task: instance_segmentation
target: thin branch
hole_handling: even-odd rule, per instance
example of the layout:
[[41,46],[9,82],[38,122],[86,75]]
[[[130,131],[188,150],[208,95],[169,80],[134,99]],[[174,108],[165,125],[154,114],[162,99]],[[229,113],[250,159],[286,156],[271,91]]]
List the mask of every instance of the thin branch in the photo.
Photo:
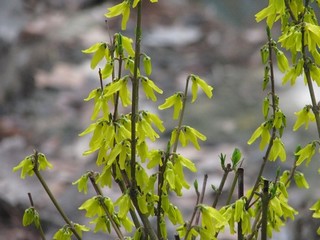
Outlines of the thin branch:
[[[39,226],[36,227],[39,229],[40,236],[42,240],[46,240],[45,235],[42,228],[41,223],[39,220]],[[31,207],[33,207],[34,209],[34,204],[31,193],[28,193],[28,197],[30,202]]]
[[[200,195],[199,204],[202,204],[204,200],[205,193],[207,182],[208,176],[206,173],[204,176],[202,190]],[[200,216],[200,211],[198,211],[195,223],[195,225],[198,225],[199,224]]]
[[226,168],[224,169],[224,173],[219,186],[218,190],[216,191],[216,195],[214,200],[212,206],[213,207],[215,208],[217,205],[219,198],[221,194],[227,178],[229,173],[230,173],[231,170],[232,172],[231,165],[232,164],[227,164]]
[[[277,108],[277,102],[275,92],[275,81],[273,65],[272,50],[272,40],[270,30],[267,26],[268,45],[269,51],[269,58],[268,62],[270,69],[271,90],[272,102],[271,106],[272,106],[273,116],[274,118]],[[253,188],[246,205],[246,209],[249,209],[248,208],[257,188],[258,188],[260,181],[260,179],[262,175],[268,159],[271,149],[273,145],[273,142],[276,136],[276,128],[272,126],[272,131],[270,140],[267,149],[263,158],[263,160]]]
[[[107,207],[103,201],[100,201],[100,204],[110,221],[112,225],[112,226],[116,233],[119,238],[119,239],[123,240],[124,238],[124,237],[120,229],[117,224],[114,220],[111,213],[109,212]],[[97,184],[96,185],[95,179],[93,175],[94,174],[89,174],[89,179],[97,194],[98,195],[102,197],[103,197],[103,194],[101,190]]]
[[264,183],[262,197],[262,207],[261,205],[262,210],[261,227],[261,240],[267,240],[267,232],[268,214],[269,194],[269,182],[268,180],[264,180]]
[[78,233],[76,231],[72,223],[65,213],[64,213],[63,209],[62,209],[52,193],[38,169],[38,153],[36,150],[34,154],[35,161],[33,170],[38,179],[45,190],[50,199],[58,211],[61,216],[68,225],[70,228],[70,229],[77,239],[80,240],[82,239]]
[[[244,194],[244,170],[243,168],[239,168],[237,169],[238,179],[238,199],[242,198]],[[241,219],[238,223],[238,232],[237,230],[238,236],[238,240],[243,240],[244,238],[242,230],[242,221]]]
[[179,116],[179,120],[177,129],[177,133],[176,138],[174,143],[173,152],[175,153],[177,150],[179,138],[180,133],[183,120],[185,111],[186,105],[187,96],[189,83],[191,77],[190,75],[187,77],[185,89],[183,96],[183,103],[181,111]]

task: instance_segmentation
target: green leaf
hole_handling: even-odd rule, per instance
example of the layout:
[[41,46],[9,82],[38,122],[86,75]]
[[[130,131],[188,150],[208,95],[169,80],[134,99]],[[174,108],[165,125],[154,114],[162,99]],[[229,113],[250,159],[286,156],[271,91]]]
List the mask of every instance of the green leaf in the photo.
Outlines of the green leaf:
[[233,166],[233,167],[237,166],[237,165],[241,159],[242,155],[241,151],[237,148],[235,148],[232,155],[231,159]]

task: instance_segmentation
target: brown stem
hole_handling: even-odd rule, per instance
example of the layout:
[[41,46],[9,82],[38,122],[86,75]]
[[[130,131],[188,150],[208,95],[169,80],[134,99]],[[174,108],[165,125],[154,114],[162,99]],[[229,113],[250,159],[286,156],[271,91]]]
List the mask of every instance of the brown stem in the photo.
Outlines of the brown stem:
[[45,190],[47,194],[59,213],[64,220],[68,225],[70,228],[70,229],[77,239],[80,240],[82,239],[78,233],[76,231],[72,223],[65,213],[64,213],[63,209],[62,209],[52,193],[46,182],[42,176],[38,169],[38,153],[36,150],[34,154],[35,161],[33,170],[38,179]]
[[212,206],[214,209],[217,205],[218,201],[223,189],[225,183],[229,173],[231,170],[231,164],[227,164],[226,168],[224,169],[224,173],[219,186],[218,190],[216,191],[216,195],[214,200]]
[[[237,172],[238,176],[238,199],[242,198],[244,194],[244,169],[242,168],[238,168]],[[244,238],[242,230],[242,221],[241,219],[238,223],[238,232],[237,230],[238,236],[238,240],[243,240]]]
[[[246,204],[246,208],[247,210],[250,205],[250,203],[255,193],[255,192],[259,185],[261,176],[262,176],[264,169],[268,160],[269,155],[272,147],[273,146],[273,142],[276,136],[276,129],[274,126],[272,129],[271,138],[269,142],[268,147],[263,158],[263,160],[255,183],[251,193]],[[277,104],[275,92],[275,81],[273,65],[272,50],[272,40],[269,27],[268,29],[267,27],[268,42],[269,54],[269,58],[268,62],[270,69],[271,90],[272,99],[272,103],[273,117],[275,117],[276,110],[277,108]]]
[[[209,175],[205,174],[204,177],[203,183],[202,190],[200,195],[199,204],[202,204],[204,200],[205,193],[206,187],[208,176]],[[198,211],[195,223],[195,225],[198,225],[199,224],[200,216],[200,211]]]
[[261,227],[261,240],[267,240],[267,232],[268,214],[269,194],[269,182],[268,180],[264,180],[264,183],[262,197],[262,207],[261,205],[262,210]]

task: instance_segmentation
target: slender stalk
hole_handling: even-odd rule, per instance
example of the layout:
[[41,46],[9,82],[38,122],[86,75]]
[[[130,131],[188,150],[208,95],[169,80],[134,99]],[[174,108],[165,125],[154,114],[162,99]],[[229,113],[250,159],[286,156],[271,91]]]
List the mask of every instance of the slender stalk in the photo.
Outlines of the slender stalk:
[[[244,194],[244,169],[242,168],[238,168],[237,172],[238,174],[238,199],[242,198]],[[242,220],[240,220],[238,224],[238,232],[237,230],[238,236],[238,240],[243,240],[244,238],[242,230]]]
[[290,9],[289,0],[285,0],[285,4],[286,8],[288,11],[290,15],[290,16],[295,24],[298,24],[298,21],[294,15],[294,14],[291,8]]
[[[41,239],[44,240],[46,240],[45,235],[42,228],[41,223],[42,222],[40,222],[38,227]],[[34,207],[34,204],[31,193],[28,193],[28,197],[30,202],[31,207],[35,208]]]
[[[118,113],[119,97],[119,92],[117,92],[114,97],[114,106],[113,121],[117,121],[116,120],[118,117]],[[118,75],[117,79],[120,79],[121,77],[122,70],[122,66],[123,60],[121,54],[118,61],[119,64]]]
[[238,172],[236,172],[233,180],[229,194],[225,205],[229,205],[231,201],[232,197],[233,194],[236,186],[236,184],[238,180]]
[[[204,200],[205,192],[207,183],[208,175],[206,174],[205,173],[204,177],[202,189],[199,201],[200,204],[202,204]],[[200,211],[198,211],[195,223],[197,225],[199,224],[200,216]]]
[[[309,62],[306,51],[304,32],[305,33],[304,27],[303,26],[301,32],[302,36],[301,40],[302,48],[302,55],[304,63],[303,67],[304,69],[305,76],[306,78],[310,96],[312,104],[312,110],[315,116],[316,123],[318,134],[319,139],[320,137],[320,114],[319,109],[320,107],[317,102],[313,86],[310,71],[309,66]],[[307,3],[309,1],[306,1],[306,5]]]
[[217,205],[219,198],[221,194],[227,178],[229,173],[230,173],[231,169],[231,164],[227,164],[227,166],[224,170],[224,173],[219,186],[218,190],[216,191],[216,195],[214,200],[212,206],[213,207],[215,208]]
[[[270,30],[267,26],[268,43],[269,53],[269,58],[268,62],[270,69],[271,92],[272,100],[272,105],[271,103],[273,113],[273,117],[275,117],[275,115],[277,107],[277,103],[275,92],[275,81],[273,65],[272,44],[272,40],[270,32]],[[253,188],[246,205],[246,209],[249,209],[248,208],[257,188],[258,188],[260,181],[260,179],[262,175],[268,159],[271,149],[273,145],[273,142],[276,136],[276,128],[274,127],[273,126],[271,136],[267,149],[263,158],[263,160]]]
[[162,210],[162,203],[163,191],[162,189],[164,181],[164,174],[166,166],[166,164],[168,161],[170,157],[170,140],[167,145],[167,149],[165,155],[165,157],[162,166],[159,165],[158,168],[159,173],[158,174],[158,190],[157,196],[158,194],[159,198],[157,205],[157,209],[156,213],[157,219],[157,234],[160,238],[161,235],[160,226]]
[[[108,210],[107,206],[105,205],[103,201],[100,201],[100,204],[110,221],[112,225],[112,226],[116,233],[119,239],[122,240],[124,239],[124,237],[120,229],[114,220],[111,214]],[[92,173],[91,175],[90,173],[89,178],[91,183],[95,190],[97,194],[98,195],[103,197],[103,194],[101,190],[97,184],[96,185],[95,179]]]
[[140,217],[145,229],[147,235],[149,235],[152,240],[158,240],[158,237],[152,227],[147,215],[142,213],[141,214],[137,200],[137,194],[138,188],[137,190],[136,173],[136,134],[136,124],[138,120],[139,98],[139,80],[138,71],[140,67],[140,50],[142,34],[141,18],[142,16],[142,5],[140,0],[136,7],[137,11],[136,32],[135,37],[136,35],[135,42],[135,55],[134,68],[134,72],[132,80],[132,100],[131,123],[131,160],[130,164],[131,178],[131,183],[130,196],[133,203]]
[[98,72],[99,76],[99,79],[101,91],[103,92],[103,81],[102,76],[101,69],[100,67]]
[[268,180],[264,180],[264,183],[262,197],[262,210],[261,227],[261,240],[267,240],[267,231],[268,213],[269,195],[269,182]]
[[189,81],[191,77],[190,75],[187,77],[185,89],[183,97],[183,103],[181,111],[179,116],[179,120],[177,129],[177,133],[176,138],[174,143],[173,152],[175,153],[177,150],[179,137],[183,120],[186,106],[187,95],[188,91]]
[[[196,219],[195,221],[195,225],[198,225],[200,220],[200,212],[197,210],[199,210],[198,205],[203,203],[204,198],[205,194],[205,192],[208,176],[206,173],[204,176],[202,189],[200,194],[196,188],[196,193],[197,197],[196,204],[190,220],[188,224],[186,234],[184,239],[188,239],[188,236],[192,228],[194,219]],[[195,239],[194,237],[191,239]]]
[[[136,128],[136,124],[138,120],[139,98],[139,79],[138,72],[140,65],[140,49],[142,33],[141,20],[142,13],[141,6],[141,0],[137,6],[137,16],[136,29],[135,50],[134,73],[132,80],[132,100],[131,123],[131,166],[130,164],[131,170],[131,177],[132,191],[133,195],[137,186],[136,179]],[[137,196],[132,196],[135,197]]]
[[55,198],[50,189],[46,183],[46,182],[42,176],[38,169],[38,152],[36,151],[34,155],[35,157],[35,162],[33,170],[38,179],[45,190],[50,199],[58,211],[61,216],[68,225],[70,228],[70,229],[77,239],[80,240],[82,239],[79,235],[74,228],[73,224],[64,212]]
[[262,211],[260,208],[257,213],[254,221],[251,228],[252,233],[247,237],[247,240],[252,240],[255,235],[257,234],[259,227],[261,219],[260,217],[262,212]]

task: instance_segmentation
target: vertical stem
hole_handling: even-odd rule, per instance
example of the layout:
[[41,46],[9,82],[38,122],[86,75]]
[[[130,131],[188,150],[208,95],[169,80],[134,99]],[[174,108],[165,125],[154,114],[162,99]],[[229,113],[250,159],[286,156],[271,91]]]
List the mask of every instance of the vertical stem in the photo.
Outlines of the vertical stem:
[[141,214],[137,200],[137,193],[136,168],[136,124],[138,119],[139,99],[139,80],[138,72],[140,65],[140,49],[142,33],[141,21],[142,11],[142,5],[140,0],[136,7],[137,9],[136,34],[135,32],[136,37],[135,42],[135,53],[134,72],[132,80],[132,100],[131,123],[131,160],[130,164],[131,178],[131,183],[130,196],[133,203],[140,217],[145,229],[147,235],[153,240],[158,240],[158,238],[152,227],[147,215],[142,213]]
[[139,91],[139,79],[138,72],[140,65],[140,50],[142,30],[141,27],[141,17],[142,13],[141,8],[141,1],[140,1],[137,6],[137,17],[136,28],[135,51],[134,74],[132,81],[132,100],[131,123],[131,176],[132,190],[134,190],[135,192],[136,186],[136,167],[135,169],[136,163],[136,123],[138,119]]
[[269,195],[268,190],[269,192],[269,182],[268,180],[264,180],[264,183],[262,197],[262,211],[261,228],[261,240],[267,240],[267,224],[268,216],[267,218],[268,211]]
[[[239,199],[243,197],[244,193],[244,169],[242,168],[238,168],[237,172],[238,174],[238,197]],[[238,240],[243,240],[242,224],[242,220],[240,220],[238,224]]]
[[[318,106],[314,90],[310,73],[309,65],[309,61],[306,53],[305,38],[305,31],[303,26],[301,32],[302,36],[301,40],[302,48],[302,55],[304,63],[303,65],[304,71],[308,86],[309,93],[311,98],[312,106],[312,110],[315,116],[316,123],[318,134],[319,139],[320,137],[320,115],[319,110],[320,106]],[[308,4],[307,0],[306,3],[307,4]]]
[[[255,192],[259,185],[261,176],[262,176],[266,163],[267,163],[270,152],[273,145],[273,142],[276,136],[276,128],[274,127],[273,126],[272,130],[270,142],[269,141],[268,147],[264,156],[263,159],[257,178],[251,193],[249,197],[246,206],[247,210],[250,205],[250,203],[255,193]],[[270,30],[268,26],[267,29],[268,40],[269,56],[269,61],[270,73],[271,88],[272,102],[272,107],[273,115],[275,118],[276,108],[277,108],[275,92],[275,81],[273,65],[272,52],[272,40]]]
[[188,236],[192,228],[193,222],[195,218],[197,218],[196,220],[197,223],[199,221],[198,217],[200,216],[199,213],[197,217],[196,216],[198,212],[198,205],[202,203],[205,194],[205,190],[207,182],[208,175],[206,174],[204,177],[202,191],[200,194],[196,188],[196,193],[197,197],[196,202],[193,213],[192,214],[191,218],[187,226],[186,234],[185,235],[184,239],[188,239]]

